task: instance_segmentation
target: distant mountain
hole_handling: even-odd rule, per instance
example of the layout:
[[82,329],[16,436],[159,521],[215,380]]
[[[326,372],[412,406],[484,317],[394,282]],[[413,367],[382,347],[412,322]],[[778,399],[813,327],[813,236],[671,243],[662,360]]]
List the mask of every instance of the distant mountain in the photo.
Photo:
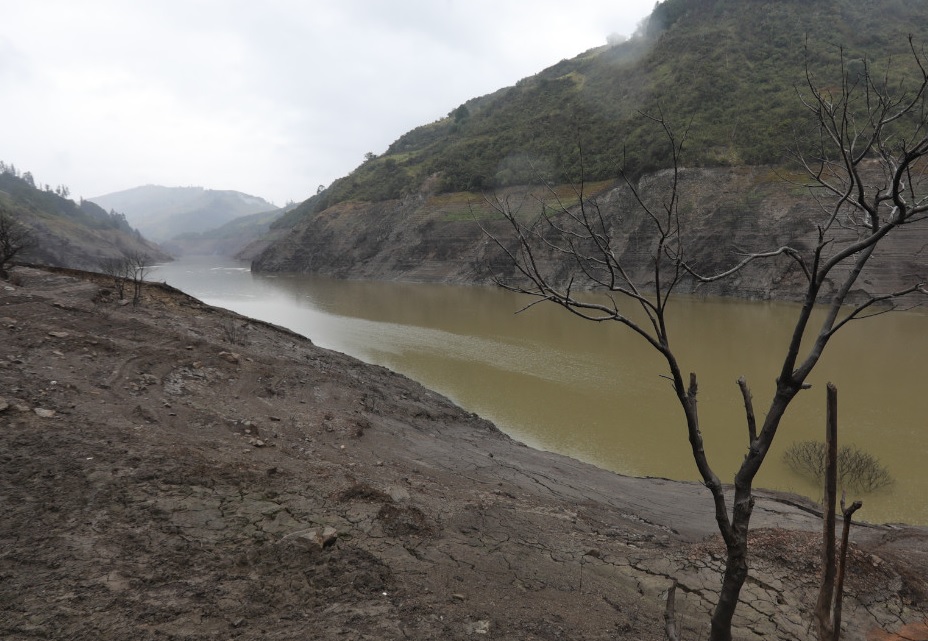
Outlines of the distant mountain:
[[[236,218],[221,226],[201,232],[190,232],[179,235],[163,243],[164,248],[175,255],[214,255],[239,258],[249,260],[254,257],[255,253],[264,248],[271,242],[272,238],[267,238],[272,224],[297,205],[293,204],[286,207]],[[270,235],[275,238],[281,234],[276,232]]]
[[140,230],[145,236],[161,242],[183,234],[203,232],[220,226],[234,219],[247,215],[275,210],[275,206],[262,198],[231,190],[215,190],[198,187],[168,187],[153,185],[147,185],[91,198],[90,200],[107,210],[114,210],[124,214],[129,222]]
[[97,270],[101,258],[114,258],[126,253],[146,254],[153,262],[167,261],[172,258],[156,245],[148,241],[136,230],[131,227],[124,216],[106,211],[92,202],[85,200],[76,203],[66,197],[67,192],[60,188],[56,191],[37,188],[29,171],[21,175],[13,168],[3,165],[0,169],[0,209],[27,227],[35,243],[29,250],[17,257],[17,261],[90,270]]

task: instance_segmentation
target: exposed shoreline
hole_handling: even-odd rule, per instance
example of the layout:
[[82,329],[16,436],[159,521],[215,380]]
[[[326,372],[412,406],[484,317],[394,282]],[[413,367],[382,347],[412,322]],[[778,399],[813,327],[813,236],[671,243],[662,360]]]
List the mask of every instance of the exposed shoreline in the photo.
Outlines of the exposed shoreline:
[[[318,347],[292,332],[203,304],[167,286],[149,285],[142,307],[122,306],[104,294],[106,283],[84,274],[18,268],[22,286],[0,284],[0,392],[4,512],[0,630],[5,638],[124,638],[126,629],[138,630],[137,638],[307,638],[355,639],[508,638],[662,638],[662,595],[674,576],[684,588],[677,604],[687,625],[701,630],[718,581],[721,552],[708,494],[699,484],[625,477],[516,443],[489,424],[403,376]],[[738,639],[805,637],[816,576],[820,519],[815,505],[798,496],[761,492],[755,510],[754,580],[745,589]],[[928,618],[928,527],[856,527],[846,639],[865,639],[876,628],[895,630]]]

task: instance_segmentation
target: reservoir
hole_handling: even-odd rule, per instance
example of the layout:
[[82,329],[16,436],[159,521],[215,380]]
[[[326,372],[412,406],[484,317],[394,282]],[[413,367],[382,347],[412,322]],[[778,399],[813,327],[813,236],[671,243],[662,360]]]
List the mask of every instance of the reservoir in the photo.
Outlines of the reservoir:
[[[187,258],[154,268],[149,279],[166,282],[210,304],[280,325],[306,336],[316,344],[400,372],[490,420],[515,439],[533,447],[558,452],[623,474],[697,480],[682,413],[666,376],[666,364],[644,340],[616,323],[597,324],[576,318],[557,306],[542,304],[520,312],[532,299],[495,288],[406,283],[342,281],[308,275],[252,274],[246,264],[211,258]],[[783,452],[794,442],[825,439],[825,384],[831,380],[838,388],[839,445],[852,445],[876,457],[895,479],[891,485],[865,495],[848,490],[848,502],[860,498],[864,503],[855,520],[928,524],[928,312],[914,309],[850,323],[834,337],[810,380],[813,388],[800,394],[789,409],[754,486],[797,492],[818,501],[823,493],[817,484],[793,473],[783,460]],[[738,378],[744,375],[752,391],[759,423],[763,420],[798,308],[796,304],[678,297],[669,312],[672,345],[684,371],[698,374],[700,422],[710,462],[724,483],[730,483],[747,447],[748,436]]]

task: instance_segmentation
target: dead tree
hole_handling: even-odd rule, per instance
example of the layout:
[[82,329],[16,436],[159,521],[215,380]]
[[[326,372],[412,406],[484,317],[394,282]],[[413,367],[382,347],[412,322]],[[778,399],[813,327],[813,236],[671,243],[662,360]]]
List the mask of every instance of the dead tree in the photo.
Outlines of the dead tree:
[[4,211],[0,211],[0,278],[8,279],[8,269],[18,255],[29,248],[33,241],[30,231],[26,226],[16,220],[9,214]]
[[[516,277],[499,276],[498,285],[534,297],[534,303],[549,302],[591,322],[615,322],[643,338],[662,356],[675,394],[682,409],[688,440],[699,475],[712,497],[716,521],[727,551],[719,599],[711,617],[711,641],[728,641],[740,591],[748,575],[748,531],[754,505],[753,482],[769,452],[782,419],[794,398],[807,387],[807,380],[833,336],[850,321],[886,312],[905,296],[927,290],[921,276],[899,291],[880,293],[853,300],[849,295],[883,239],[925,219],[928,205],[922,171],[928,152],[927,76],[923,54],[910,42],[916,79],[904,87],[872,75],[869,68],[852,80],[842,67],[842,80],[834,91],[821,88],[807,68],[805,85],[797,92],[817,127],[817,152],[796,155],[805,172],[812,213],[818,221],[815,239],[808,245],[784,246],[746,254],[720,273],[705,275],[689,260],[684,220],[679,208],[681,160],[687,133],[677,133],[660,111],[650,117],[665,134],[671,159],[669,186],[658,199],[645,192],[625,170],[620,173],[635,205],[651,224],[649,276],[639,279],[622,256],[624,238],[616,220],[578,184],[575,201],[567,206],[550,189],[551,199],[539,202],[540,212],[530,217],[507,198],[488,199],[505,223],[506,232],[485,230],[515,270]],[[745,408],[746,454],[733,480],[732,503],[705,452],[697,406],[697,374],[687,374],[677,357],[668,323],[674,292],[687,280],[710,282],[733,277],[753,262],[777,256],[792,260],[804,276],[804,295],[780,368],[772,374],[774,394],[766,412],[757,420],[749,385],[743,378],[738,382]],[[812,326],[813,308],[824,302],[824,318],[817,327]],[[633,307],[643,313],[642,320],[630,314]]]
[[119,300],[125,299],[126,283],[130,276],[130,266],[127,256],[122,255],[117,257],[106,257],[98,260],[98,268],[101,273],[112,279],[114,289]]
[[815,610],[815,620],[820,641],[838,641],[840,637],[844,585],[850,530],[853,514],[862,507],[862,502],[856,500],[850,507],[846,506],[844,493],[842,491],[841,508],[844,519],[842,533],[841,546],[836,553],[835,531],[838,471],[838,455],[837,388],[830,382],[827,386],[825,461],[823,513],[822,574],[819,594]]
[[148,255],[136,251],[123,254],[127,265],[127,273],[133,285],[133,297],[132,301],[134,306],[138,306],[141,301],[141,296],[142,286],[151,268],[151,260]]

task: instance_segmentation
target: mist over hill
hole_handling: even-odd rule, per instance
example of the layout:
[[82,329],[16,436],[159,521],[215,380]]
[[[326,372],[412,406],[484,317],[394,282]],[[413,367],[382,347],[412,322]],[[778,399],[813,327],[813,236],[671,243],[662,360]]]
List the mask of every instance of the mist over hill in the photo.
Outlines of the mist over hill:
[[238,217],[220,226],[201,232],[189,232],[177,235],[162,244],[165,249],[176,255],[213,255],[247,260],[251,260],[258,253],[266,248],[274,240],[283,234],[278,230],[271,230],[271,225],[295,207],[294,203],[281,208]]
[[214,190],[201,187],[169,187],[153,185],[145,185],[88,199],[107,210],[113,210],[125,214],[127,220],[149,238],[161,242],[183,234],[198,233],[219,227],[237,218],[247,215],[272,211],[278,209],[273,204],[259,197],[232,190]]
[[807,61],[815,77],[839,81],[842,51],[849,74],[861,69],[865,59],[879,67],[892,60],[900,69],[911,64],[907,38],[914,25],[928,24],[928,3],[882,0],[873,3],[854,0],[669,0],[660,2],[639,32],[627,41],[592,49],[548,68],[511,86],[451,108],[447,117],[415,128],[398,138],[383,155],[373,157],[308,201],[303,211],[318,211],[344,200],[382,201],[417,193],[426,182],[432,192],[482,191],[529,183],[575,181],[581,177],[594,181],[615,178],[620,164],[641,175],[669,166],[670,158],[661,134],[643,114],[661,113],[679,129],[690,127],[684,165],[691,167],[722,167],[781,164],[789,150],[806,143],[810,123],[796,92],[805,84],[804,67]]
[[[680,163],[686,170],[693,208],[700,209],[698,259],[712,264],[733,251],[735,237],[742,247],[765,246],[774,235],[777,243],[807,243],[815,207],[775,176],[791,174],[791,152],[807,152],[815,146],[815,125],[798,94],[806,85],[806,71],[823,86],[839,86],[845,76],[852,83],[868,66],[894,83],[914,67],[908,37],[915,25],[928,24],[928,4],[894,0],[664,0],[632,39],[589,50],[493,93],[451,107],[447,117],[406,132],[380,156],[373,156],[272,225],[285,234],[254,260],[254,270],[317,271],[345,277],[482,282],[487,278],[486,238],[477,228],[473,216],[488,218],[484,197],[499,194],[529,194],[542,185],[596,184],[610,217],[618,218],[630,202],[618,179],[620,166],[653,198],[662,187],[661,172],[672,164],[663,131],[648,116],[660,115],[679,132],[688,132]],[[761,297],[790,296],[790,279],[774,261],[734,291],[705,292]],[[622,222],[630,235],[641,222],[627,218]],[[774,283],[786,290],[773,294]],[[892,287],[892,275],[882,284]],[[904,254],[909,246],[893,249]]]

